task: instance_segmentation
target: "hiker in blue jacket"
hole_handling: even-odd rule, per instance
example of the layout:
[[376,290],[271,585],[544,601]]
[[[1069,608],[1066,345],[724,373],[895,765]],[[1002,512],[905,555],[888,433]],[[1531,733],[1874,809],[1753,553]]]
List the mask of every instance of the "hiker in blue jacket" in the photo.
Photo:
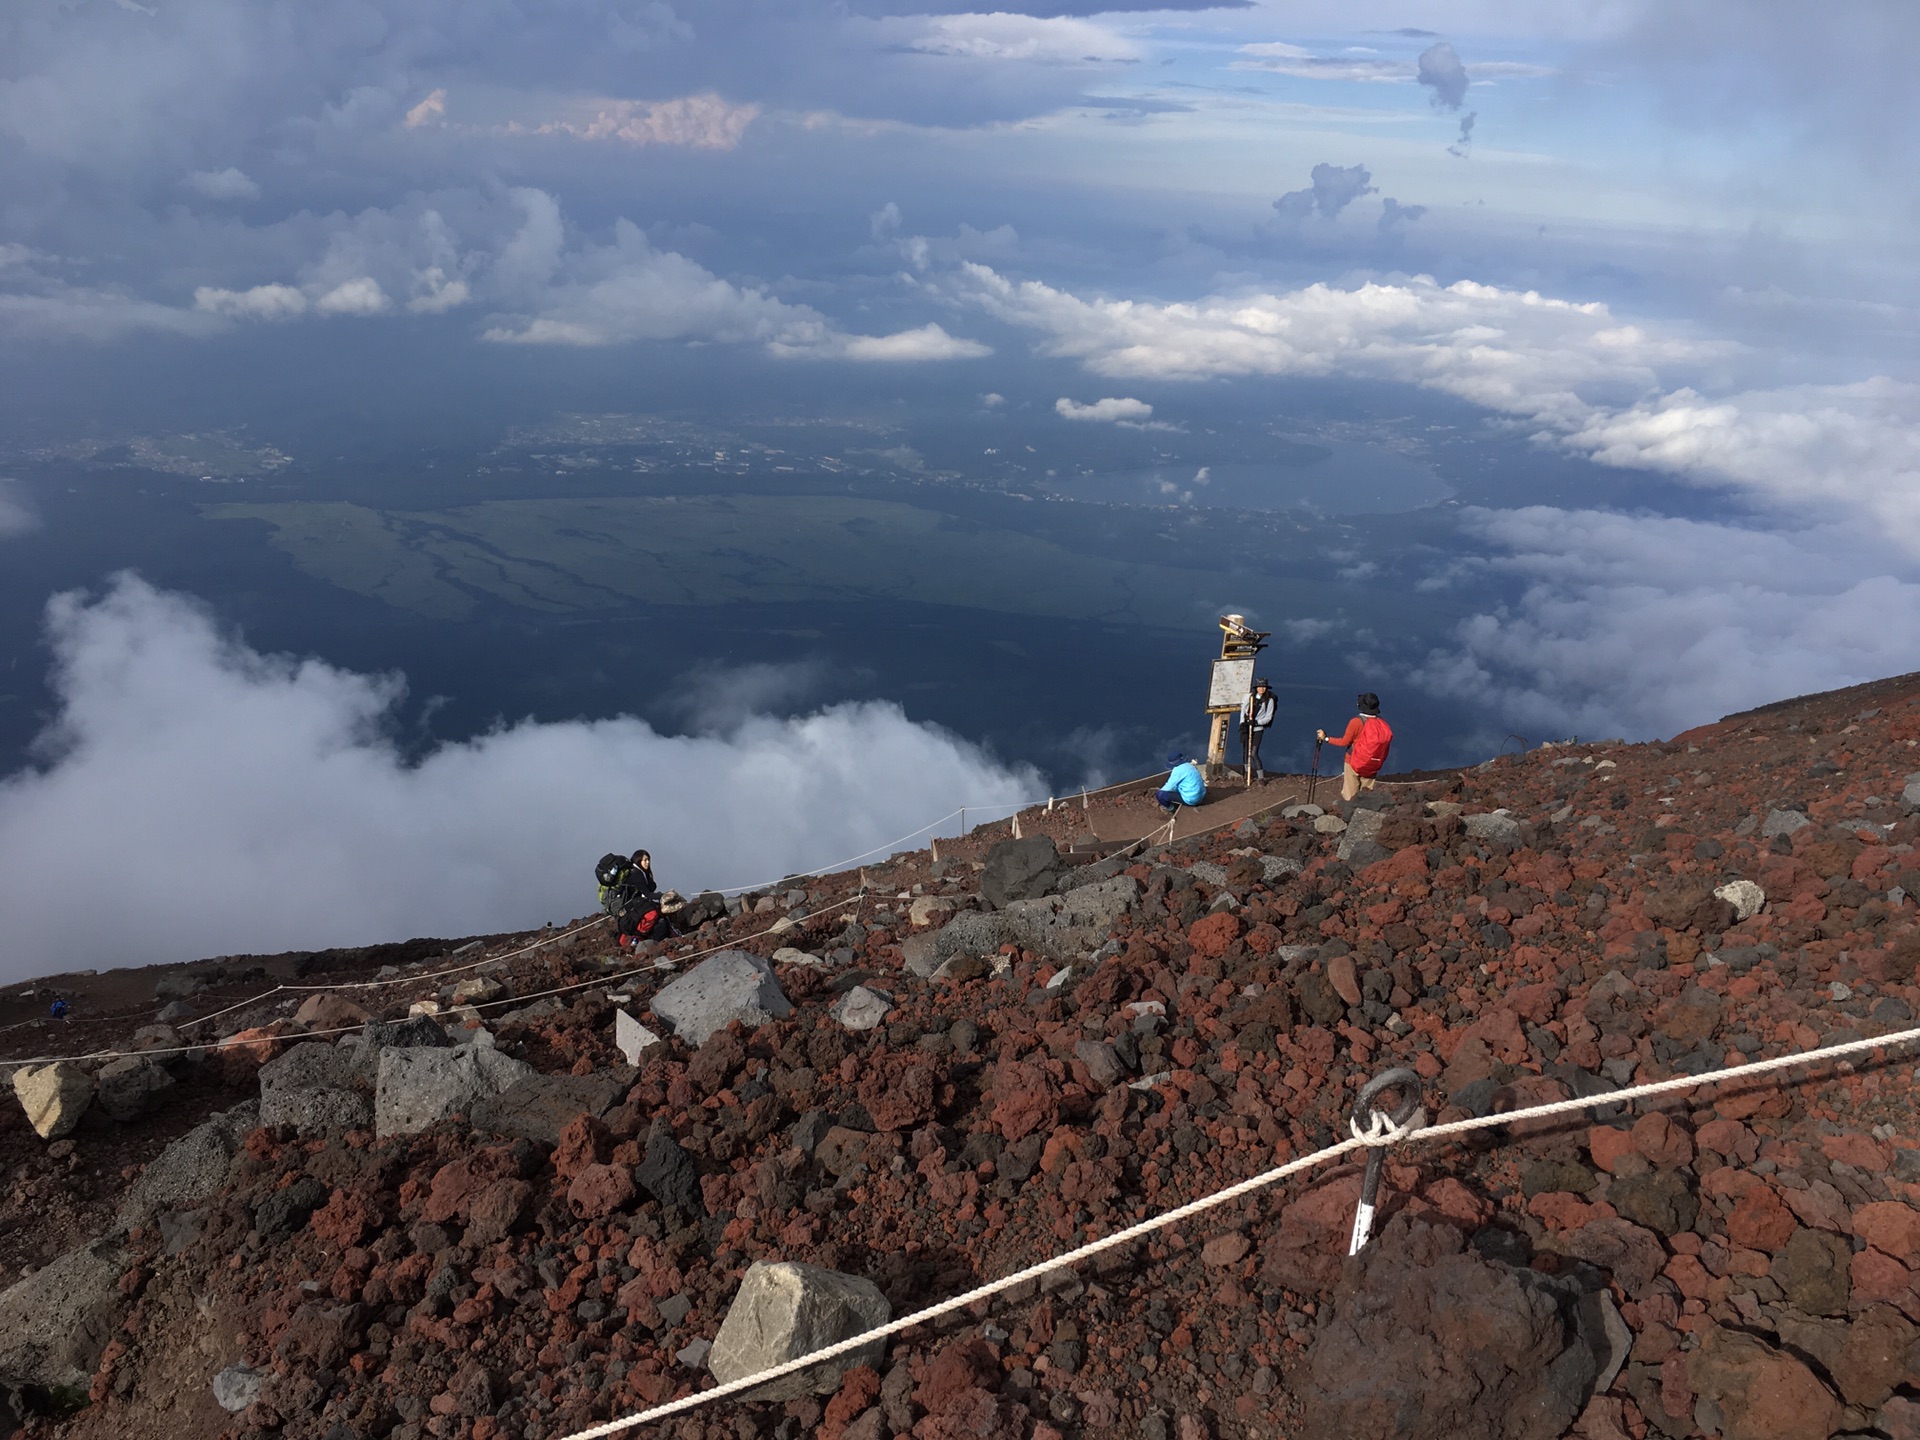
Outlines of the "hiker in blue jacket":
[[1198,766],[1182,752],[1174,751],[1167,756],[1167,762],[1172,768],[1165,785],[1153,796],[1165,814],[1173,814],[1179,806],[1196,806],[1204,799],[1206,792],[1205,782]]

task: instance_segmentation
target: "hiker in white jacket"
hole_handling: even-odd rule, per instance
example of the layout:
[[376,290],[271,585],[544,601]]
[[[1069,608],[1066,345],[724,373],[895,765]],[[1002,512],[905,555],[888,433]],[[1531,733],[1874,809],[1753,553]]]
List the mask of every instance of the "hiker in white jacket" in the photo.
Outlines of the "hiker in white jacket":
[[1261,740],[1275,718],[1277,700],[1267,680],[1261,677],[1241,707],[1240,731],[1245,757],[1245,766],[1251,783],[1264,783],[1267,777],[1262,767],[1260,752]]

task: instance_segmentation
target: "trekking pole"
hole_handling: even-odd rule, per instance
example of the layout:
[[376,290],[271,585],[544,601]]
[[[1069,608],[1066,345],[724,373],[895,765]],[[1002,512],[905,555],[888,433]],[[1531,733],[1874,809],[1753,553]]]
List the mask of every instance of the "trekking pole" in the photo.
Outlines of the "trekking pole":
[[1314,750],[1312,776],[1310,780],[1305,803],[1311,806],[1317,785],[1322,745],[1320,740],[1316,739]]

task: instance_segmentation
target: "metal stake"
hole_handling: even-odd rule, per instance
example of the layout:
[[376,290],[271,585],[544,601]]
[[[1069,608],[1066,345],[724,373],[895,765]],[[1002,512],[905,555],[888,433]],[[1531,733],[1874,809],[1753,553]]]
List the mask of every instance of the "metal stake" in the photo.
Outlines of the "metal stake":
[[[1372,1123],[1372,1101],[1385,1090],[1397,1090],[1403,1099],[1389,1117],[1395,1125],[1405,1125],[1420,1107],[1420,1079],[1416,1073],[1407,1068],[1392,1068],[1377,1076],[1362,1089],[1354,1113],[1354,1122],[1364,1128]],[[1350,1241],[1349,1256],[1358,1255],[1368,1242],[1373,1222],[1384,1155],[1383,1146],[1368,1147],[1361,1194]]]

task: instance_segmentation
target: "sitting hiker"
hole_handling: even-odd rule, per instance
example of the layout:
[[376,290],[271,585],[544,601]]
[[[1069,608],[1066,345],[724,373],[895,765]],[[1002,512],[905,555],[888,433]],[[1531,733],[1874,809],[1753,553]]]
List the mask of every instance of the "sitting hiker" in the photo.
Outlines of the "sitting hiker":
[[625,947],[637,941],[668,938],[677,933],[672,915],[684,906],[674,891],[662,896],[653,875],[648,852],[639,850],[630,859],[613,853],[603,856],[595,869],[601,907],[612,917],[619,944]]
[[1342,801],[1351,802],[1362,789],[1375,789],[1375,779],[1385,764],[1393,736],[1391,728],[1379,715],[1380,701],[1376,693],[1364,692],[1357,697],[1358,714],[1351,719],[1344,733],[1336,739],[1323,730],[1317,731],[1317,738],[1325,743],[1346,749],[1342,788]]
[[1174,814],[1179,806],[1197,806],[1204,798],[1207,790],[1199,766],[1182,752],[1175,751],[1168,754],[1167,762],[1172,768],[1165,786],[1155,793],[1154,799],[1165,813]]
[[644,849],[637,849],[632,855],[630,859],[635,881],[643,887],[646,893],[659,893],[659,888],[652,869],[650,853]]

